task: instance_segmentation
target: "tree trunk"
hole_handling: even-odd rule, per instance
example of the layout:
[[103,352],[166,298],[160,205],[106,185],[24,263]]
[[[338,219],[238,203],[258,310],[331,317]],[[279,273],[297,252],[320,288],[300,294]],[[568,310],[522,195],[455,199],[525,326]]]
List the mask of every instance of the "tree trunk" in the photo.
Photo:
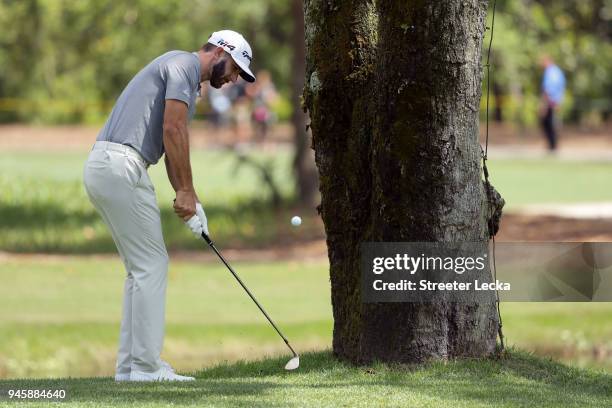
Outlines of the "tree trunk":
[[466,356],[485,356],[494,350],[498,322],[493,301],[482,304],[428,303],[361,303],[360,243],[370,241],[424,241],[451,242],[487,240],[489,213],[481,174],[478,117],[482,72],[480,60],[487,2],[483,0],[449,0],[441,2],[427,2],[419,0],[341,1],[307,0],[305,4],[307,59],[305,101],[311,116],[315,157],[320,176],[321,212],[327,235],[334,320],[333,350],[337,356],[358,363],[374,361],[417,362]]
[[311,147],[309,133],[306,128],[306,115],[302,107],[301,95],[303,91],[305,67],[304,20],[302,0],[292,0],[291,13],[294,24],[292,41],[293,45],[292,68],[292,92],[291,99],[293,110],[291,118],[294,130],[295,155],[293,165],[295,175],[297,196],[301,205],[308,206],[314,205],[318,190],[318,178]]

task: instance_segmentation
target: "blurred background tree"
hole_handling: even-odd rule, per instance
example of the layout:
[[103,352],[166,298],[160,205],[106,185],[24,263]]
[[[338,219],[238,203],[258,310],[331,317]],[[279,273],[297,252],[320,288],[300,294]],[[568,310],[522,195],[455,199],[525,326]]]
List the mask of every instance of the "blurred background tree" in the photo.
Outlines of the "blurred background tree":
[[612,25],[612,0],[498,0],[492,56],[493,83],[501,95],[497,100],[502,106],[503,120],[524,125],[534,125],[537,121],[537,109],[542,71],[538,66],[538,61],[543,54],[549,54],[565,73],[568,83],[565,102],[562,107],[566,121],[591,125],[598,125],[609,118],[612,107],[612,77],[610,73],[612,57]]
[[[138,0],[130,2],[80,0],[76,1],[55,0],[0,1],[0,24],[3,28],[0,40],[0,99],[0,122],[72,123],[97,123],[104,120],[115,99],[133,75],[148,62],[160,54],[170,49],[197,50],[214,30],[229,28],[242,32],[251,43],[255,55],[254,70],[266,69],[270,71],[285,100],[289,99],[289,82],[292,26],[290,2],[283,0],[236,0],[229,7],[224,3],[205,0],[187,2],[179,0]],[[290,108],[282,112],[286,120],[290,114]]]
[[[296,52],[294,32],[295,13],[291,0],[235,0],[230,4],[205,0],[192,1],[170,0],[137,0],[129,2],[110,0],[1,0],[0,5],[0,67],[0,122],[61,123],[99,123],[104,120],[114,100],[131,77],[151,59],[169,49],[196,50],[215,29],[230,28],[240,31],[250,40],[254,49],[254,68],[269,70],[282,96],[275,109],[282,120],[291,120],[297,100],[294,93],[295,81],[292,58]],[[612,0],[499,0],[493,47],[494,84],[498,91],[503,120],[524,125],[535,125],[540,73],[537,60],[544,53],[550,54],[567,74],[568,90],[563,112],[565,119],[577,123],[598,124],[608,119],[612,110],[612,77],[609,73],[612,59]]]

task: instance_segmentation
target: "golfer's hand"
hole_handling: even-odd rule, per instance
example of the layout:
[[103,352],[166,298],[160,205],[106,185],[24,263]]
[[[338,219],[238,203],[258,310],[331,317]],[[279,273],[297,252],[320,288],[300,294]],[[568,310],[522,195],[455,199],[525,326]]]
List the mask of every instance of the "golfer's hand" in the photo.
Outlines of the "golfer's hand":
[[203,207],[198,201],[196,204],[196,214],[194,215],[186,221],[187,226],[188,226],[194,235],[198,238],[200,238],[203,231],[208,237],[209,234],[207,224],[207,219]]
[[199,219],[201,223],[203,232],[207,235],[209,235],[208,227],[207,222],[207,218],[205,213],[203,207],[200,202],[196,202],[196,215]]
[[175,213],[185,221],[186,221],[196,214],[196,204],[197,200],[195,192],[191,191],[187,191],[179,190],[176,195],[176,198],[173,205]]

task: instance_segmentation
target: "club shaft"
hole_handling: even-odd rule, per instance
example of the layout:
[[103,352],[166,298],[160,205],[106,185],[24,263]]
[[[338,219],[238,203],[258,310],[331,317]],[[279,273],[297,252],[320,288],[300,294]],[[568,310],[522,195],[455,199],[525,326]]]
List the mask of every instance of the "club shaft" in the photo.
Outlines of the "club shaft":
[[225,265],[246,292],[264,315],[279,335],[284,341],[295,357],[297,357],[297,354],[291,346],[286,338],[254,296],[242,281],[236,273],[231,266],[217,249],[212,241],[205,233],[202,233],[202,236],[208,244],[213,250],[219,258]]

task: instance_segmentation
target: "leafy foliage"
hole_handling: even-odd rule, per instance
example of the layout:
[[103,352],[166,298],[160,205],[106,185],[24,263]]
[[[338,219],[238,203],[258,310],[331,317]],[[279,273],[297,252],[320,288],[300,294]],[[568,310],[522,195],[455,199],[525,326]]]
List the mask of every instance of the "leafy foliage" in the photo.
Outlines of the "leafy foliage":
[[255,57],[253,64],[255,70],[267,69],[281,86],[282,91],[288,92],[289,58],[288,40],[291,30],[288,1],[236,0],[228,7],[227,3],[204,0],[197,1],[165,0],[139,0],[128,2],[109,0],[90,1],[42,0],[20,0],[0,2],[0,23],[3,32],[0,38],[0,62],[3,68],[0,72],[0,121],[55,122],[98,122],[104,119],[115,99],[130,79],[145,64],[163,52],[173,49],[197,50],[214,30],[229,28],[242,32],[252,45]]
[[[51,123],[74,122],[100,122],[105,118],[115,99],[134,74],[146,63],[164,51],[172,49],[196,50],[215,29],[230,28],[240,31],[249,39],[254,50],[254,69],[268,69],[283,94],[287,97],[290,88],[291,60],[290,34],[293,26],[289,0],[235,0],[231,4],[209,0],[188,1],[174,0],[135,0],[130,2],[81,0],[5,0],[0,3],[0,67],[0,122],[18,121]],[[598,121],[612,110],[612,78],[609,74],[612,57],[611,30],[612,0],[498,0],[493,51],[494,81],[503,93],[505,118],[525,124],[535,123],[541,70],[537,66],[539,56],[545,52],[554,57],[568,77],[568,94],[563,109],[569,119]]]
[[[538,64],[543,55],[550,55],[564,72],[568,82],[565,102],[562,107],[564,115],[572,121],[584,120],[598,122],[612,112],[612,78],[609,74],[612,57],[610,21],[612,17],[612,0],[562,0],[497,0],[492,53],[492,81],[501,91],[505,117],[509,120],[525,124],[533,124],[536,119],[540,83],[542,71]],[[489,13],[489,27],[493,13]]]

